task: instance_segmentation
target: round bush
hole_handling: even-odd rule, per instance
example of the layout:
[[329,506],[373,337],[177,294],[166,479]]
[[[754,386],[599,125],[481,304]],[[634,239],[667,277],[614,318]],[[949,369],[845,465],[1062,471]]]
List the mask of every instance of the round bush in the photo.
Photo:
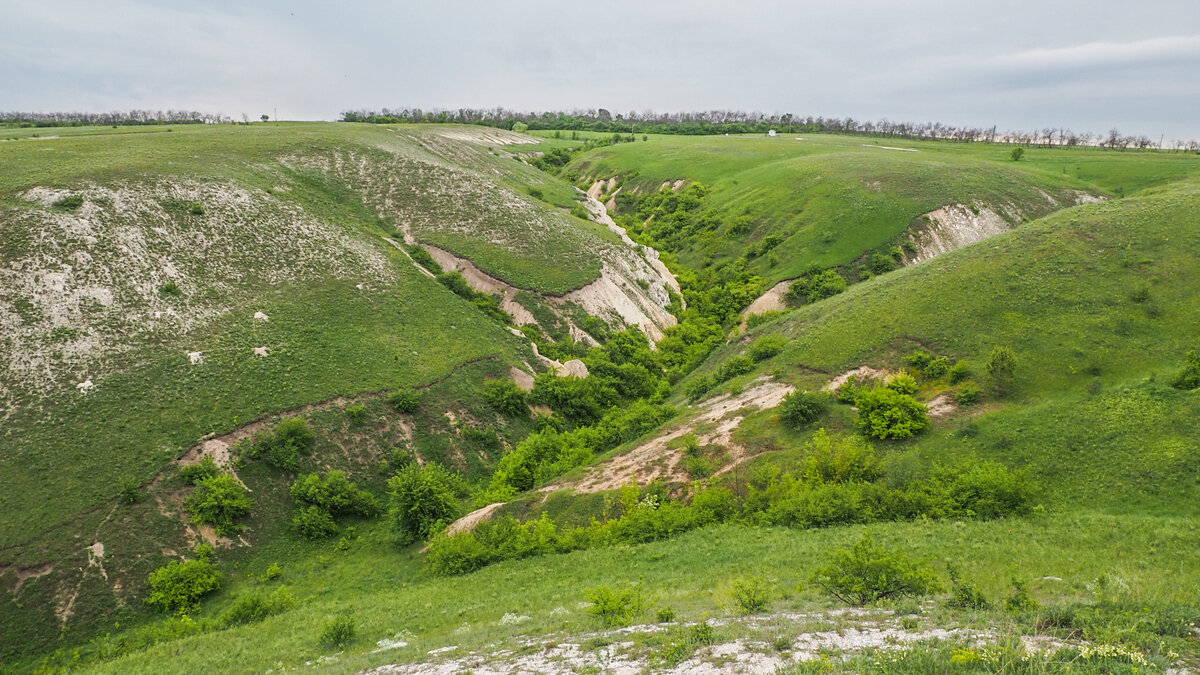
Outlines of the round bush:
[[860,430],[868,436],[879,439],[899,439],[911,437],[923,431],[929,424],[928,412],[925,406],[910,395],[900,393],[888,388],[877,388],[861,393],[856,400],[856,404],[859,409],[858,425]]
[[801,429],[817,421],[826,414],[828,407],[828,397],[822,394],[814,392],[793,392],[785,397],[780,406],[780,418],[788,426],[794,429]]

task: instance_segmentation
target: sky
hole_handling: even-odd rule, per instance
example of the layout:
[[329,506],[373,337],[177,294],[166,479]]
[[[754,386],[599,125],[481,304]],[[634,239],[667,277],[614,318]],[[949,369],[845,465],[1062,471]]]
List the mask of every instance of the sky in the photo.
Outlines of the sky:
[[991,127],[1006,131],[1061,127],[1200,140],[1200,3],[1196,0],[1000,0],[860,0],[769,2],[754,0],[566,0],[389,2],[237,1],[56,0],[52,2],[0,0],[0,111],[99,111],[137,109],[183,109],[255,118],[264,113],[286,120],[335,119],[348,109],[494,107],[536,111],[585,108],[666,112],[723,109]]

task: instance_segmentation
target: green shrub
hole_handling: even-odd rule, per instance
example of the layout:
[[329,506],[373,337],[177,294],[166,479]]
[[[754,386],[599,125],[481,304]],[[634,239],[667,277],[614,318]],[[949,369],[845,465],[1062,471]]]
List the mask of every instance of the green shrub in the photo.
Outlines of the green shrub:
[[827,413],[829,398],[826,394],[818,392],[806,392],[796,391],[786,395],[779,407],[781,421],[790,428],[799,430],[812,424],[823,417]]
[[149,579],[151,593],[145,601],[163,611],[176,611],[182,614],[187,613],[201,597],[220,588],[221,576],[210,560],[190,560],[182,562],[173,561],[151,573]]
[[585,599],[592,604],[588,609],[589,614],[598,618],[605,625],[609,627],[618,627],[628,625],[634,621],[643,611],[643,603],[641,589],[637,587],[622,589],[614,589],[603,585],[588,589],[585,593]]
[[736,517],[740,509],[737,497],[728,487],[710,487],[697,492],[692,496],[691,507],[696,510],[700,521],[706,523],[718,523],[728,521]]
[[676,613],[669,607],[661,607],[656,614],[656,623],[673,623],[676,619]]
[[782,310],[768,310],[768,311],[752,314],[746,317],[746,325],[749,330],[765,324],[787,313]]
[[328,537],[338,533],[338,526],[332,515],[326,510],[318,506],[309,505],[299,507],[293,519],[293,525],[302,536],[309,539],[318,539]]
[[264,574],[264,580],[273,580],[282,576],[282,568],[278,562],[273,562],[267,569]]
[[956,401],[961,406],[970,406],[978,403],[982,396],[982,393],[978,386],[971,382],[965,382],[959,388],[956,394]]
[[682,461],[683,468],[693,480],[707,478],[713,474],[714,468],[710,462],[704,457],[685,457]]
[[743,614],[756,614],[766,609],[774,594],[774,589],[771,583],[760,575],[749,575],[735,580],[732,585],[731,592],[736,606]]
[[991,604],[976,585],[962,579],[960,569],[955,565],[947,563],[947,570],[951,585],[951,598],[946,602],[947,606],[963,609],[980,610],[986,610],[991,608]]
[[847,281],[835,270],[829,269],[815,276],[810,284],[808,296],[808,301],[812,302],[838,294],[845,291],[848,287]]
[[857,375],[850,375],[843,384],[838,387],[835,393],[836,400],[841,403],[854,404],[859,395],[868,388],[865,382],[860,382]]
[[950,384],[957,384],[971,378],[973,374],[970,364],[966,361],[958,361],[948,370]]
[[281,586],[269,595],[254,591],[241,597],[227,610],[220,616],[220,623],[225,626],[232,626],[245,625],[259,622],[271,616],[286,612],[295,605],[295,599],[285,586]]
[[507,379],[497,379],[485,383],[483,393],[485,400],[495,409],[502,414],[509,417],[527,417],[529,412],[525,391],[512,381]]
[[907,438],[922,432],[929,424],[928,412],[925,406],[910,395],[900,393],[887,388],[878,388],[863,392],[856,398],[855,402],[859,410],[858,427],[864,434],[877,439],[898,439]]
[[356,622],[352,615],[342,615],[328,620],[323,624],[318,643],[323,647],[341,649],[353,643],[356,638]]
[[815,571],[812,577],[812,582],[843,602],[858,606],[883,600],[905,597],[922,597],[940,590],[940,584],[932,571],[901,552],[888,550],[879,546],[868,536],[863,538],[851,549],[842,548],[833,552],[828,565]]
[[397,412],[408,414],[414,413],[418,408],[422,397],[422,393],[416,390],[405,388],[395,390],[389,397],[388,401]]
[[253,506],[253,502],[246,489],[230,474],[221,474],[214,477],[204,478],[197,483],[195,490],[185,501],[185,507],[192,513],[191,521],[196,524],[208,523],[214,525],[217,534],[221,536],[235,535],[241,528],[233,522],[238,518],[248,513]]
[[705,395],[716,384],[711,376],[698,376],[691,380],[684,388],[684,393],[690,402],[695,402]]
[[906,363],[915,370],[923,372],[927,368],[933,357],[929,352],[922,350],[915,350],[905,358]]
[[986,366],[986,371],[989,376],[994,387],[998,393],[1003,394],[1010,392],[1015,381],[1015,374],[1018,362],[1015,352],[1008,346],[995,346],[992,351]]
[[950,359],[944,356],[939,356],[930,361],[923,370],[923,375],[929,379],[937,379],[947,374],[951,368]]
[[347,416],[353,424],[360,424],[364,422],[366,418],[366,407],[362,404],[355,404],[346,407],[345,412]]
[[887,382],[886,387],[900,394],[911,395],[918,391],[919,386],[915,379],[908,373],[901,372],[891,377]]
[[344,471],[334,470],[322,477],[316,473],[300,476],[290,489],[290,494],[297,505],[309,505],[319,507],[334,515],[348,515],[373,516],[380,512],[380,507],[377,498],[368,491],[358,489],[357,484],[348,480]]
[[860,438],[848,437],[834,440],[824,429],[819,429],[814,435],[813,439],[806,447],[808,454],[803,465],[803,479],[811,483],[833,483],[874,482],[882,476],[882,470],[873,447]]
[[896,268],[896,261],[891,255],[883,253],[875,253],[869,258],[868,267],[873,274],[883,274]]
[[405,245],[405,249],[413,260],[436,276],[442,274],[444,270],[436,261],[428,251],[418,244]]
[[750,357],[739,355],[728,358],[718,369],[714,375],[716,382],[724,382],[741,375],[751,372],[754,367],[754,362]]
[[423,466],[409,465],[389,480],[390,516],[401,542],[405,544],[428,537],[441,527],[459,516],[459,500],[456,494],[455,479],[446,469],[437,464],[430,462]]
[[1172,387],[1182,390],[1194,390],[1200,388],[1200,355],[1197,351],[1193,350],[1188,353],[1184,368],[1180,371],[1172,381]]
[[119,480],[120,488],[120,497],[122,501],[128,504],[134,504],[141,500],[143,494],[141,490],[141,481],[133,475],[126,474],[121,476]]
[[748,349],[748,354],[755,363],[761,362],[777,355],[787,346],[788,342],[787,338],[781,335],[770,335],[759,339],[753,342]]
[[70,195],[61,198],[52,203],[52,207],[60,210],[73,211],[78,209],[84,204],[84,198],[80,195]]
[[247,454],[250,459],[264,458],[271,465],[282,470],[295,471],[299,469],[301,455],[309,455],[315,446],[315,436],[304,417],[295,417],[281,421],[272,432],[264,432],[256,435]]
[[159,287],[158,292],[161,297],[178,297],[183,295],[182,290],[174,280],[170,280]]
[[207,478],[215,477],[221,473],[212,456],[205,456],[198,462],[180,468],[180,476],[186,483],[194,485]]
[[1014,576],[1010,580],[1012,590],[1010,595],[1005,602],[1005,609],[1011,612],[1018,613],[1036,610],[1039,605],[1030,592],[1026,583],[1022,580]]

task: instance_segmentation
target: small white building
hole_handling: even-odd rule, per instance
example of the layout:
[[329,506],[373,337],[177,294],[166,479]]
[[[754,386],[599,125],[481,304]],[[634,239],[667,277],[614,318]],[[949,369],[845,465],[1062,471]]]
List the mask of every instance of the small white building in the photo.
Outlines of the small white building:
[[772,129],[768,131],[767,135],[770,137],[774,137],[777,135],[776,130]]

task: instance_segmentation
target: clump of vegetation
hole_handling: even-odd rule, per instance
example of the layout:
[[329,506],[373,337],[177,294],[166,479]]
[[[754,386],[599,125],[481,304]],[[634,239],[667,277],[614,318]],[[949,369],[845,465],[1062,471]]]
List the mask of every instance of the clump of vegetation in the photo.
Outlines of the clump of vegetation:
[[268,595],[258,591],[253,591],[241,597],[227,610],[220,616],[220,623],[225,626],[232,626],[245,625],[262,621],[271,616],[286,612],[295,605],[295,598],[284,585]]
[[853,483],[871,483],[882,477],[882,470],[873,447],[861,439],[853,436],[837,439],[832,438],[824,429],[819,429],[806,447],[808,454],[802,465],[803,477],[809,484],[830,483],[840,484]]
[[158,292],[161,297],[177,297],[182,296],[183,292],[182,290],[174,280],[170,280],[159,287]]
[[422,392],[408,388],[402,388],[396,390],[389,396],[388,401],[396,411],[405,414],[410,414],[416,412],[422,398]]
[[928,411],[924,405],[911,396],[886,387],[871,389],[860,393],[854,401],[859,410],[857,426],[865,434],[871,437],[883,440],[908,438],[924,431],[929,424]]
[[347,479],[345,472],[334,469],[323,478],[317,473],[303,475],[292,485],[290,492],[298,510],[292,522],[304,537],[314,539],[334,535],[338,530],[335,517],[353,515],[371,517],[380,513],[380,506],[376,497],[368,491],[358,489],[357,485]]
[[195,463],[181,467],[179,473],[181,479],[186,483],[194,485],[205,479],[215,477],[221,473],[220,469],[216,464],[212,456],[205,456],[199,461]]
[[947,570],[951,585],[951,598],[946,602],[947,606],[963,609],[980,610],[991,609],[991,603],[976,585],[962,578],[960,567],[947,562]]
[[357,636],[356,621],[352,615],[346,614],[326,620],[323,624],[318,642],[322,647],[342,649],[353,643]]
[[995,346],[992,351],[986,366],[986,371],[996,392],[1001,395],[1006,395],[1012,391],[1015,381],[1015,376],[1018,360],[1013,349],[1007,346]]
[[900,597],[922,597],[940,590],[941,586],[932,570],[901,552],[889,550],[880,546],[869,535],[850,548],[837,549],[830,557],[829,564],[814,571],[811,582],[843,602],[857,606]]
[[823,271],[802,277],[791,284],[784,296],[785,303],[792,307],[796,307],[838,294],[845,291],[848,287],[848,283],[845,278],[834,269],[828,269]]
[[69,195],[58,199],[52,204],[53,208],[66,211],[73,211],[78,209],[84,204],[84,199],[82,195]]
[[764,361],[778,354],[787,346],[788,342],[787,338],[781,335],[771,335],[759,339],[753,342],[748,349],[748,354],[753,361],[757,363]]
[[503,324],[512,324],[512,317],[500,307],[500,298],[486,293],[475,291],[458,270],[435,275],[437,280],[458,296],[469,301],[489,316]]
[[1012,590],[1009,597],[1005,601],[1005,609],[1011,612],[1018,613],[1036,610],[1040,606],[1029,590],[1027,583],[1014,576],[1010,579]]
[[459,516],[459,479],[440,465],[430,462],[423,466],[411,465],[405,467],[389,480],[390,516],[401,543],[405,544],[427,538]]
[[964,407],[974,405],[980,401],[982,397],[982,393],[978,386],[971,382],[965,382],[959,388],[955,396],[956,400],[959,405]]
[[1171,383],[1172,387],[1182,390],[1194,390],[1200,388],[1200,354],[1195,349],[1188,353],[1186,362],[1184,367],[1175,377]]
[[364,422],[366,418],[366,407],[362,404],[355,404],[346,407],[345,410],[347,416],[353,424],[360,424]]
[[763,575],[749,575],[735,580],[732,585],[731,592],[737,609],[746,614],[756,614],[766,609],[775,594],[773,585]]
[[146,602],[168,612],[187,613],[200,598],[219,589],[221,582],[221,576],[212,562],[207,559],[194,559],[185,561],[173,561],[151,573],[149,579],[151,594],[147,597]]
[[427,250],[418,244],[405,245],[405,250],[414,261],[436,276],[441,274],[445,271],[441,267]]
[[120,477],[119,481],[120,487],[120,496],[122,501],[128,504],[134,504],[141,500],[143,494],[141,488],[141,481],[135,476],[127,474]]
[[643,599],[640,587],[617,589],[602,585],[585,590],[585,598],[591,605],[588,609],[589,614],[599,619],[606,627],[618,627],[632,624],[643,612]]
[[485,383],[483,393],[484,399],[496,410],[507,417],[528,417],[528,408],[526,392],[510,379],[497,379]]
[[223,473],[216,476],[204,478],[198,481],[194,492],[185,500],[185,506],[192,515],[191,519],[196,525],[208,523],[213,525],[217,534],[221,536],[231,536],[242,529],[234,521],[249,512],[254,503],[247,490],[232,475]]
[[304,417],[293,417],[280,422],[272,432],[264,432],[255,436],[246,456],[251,459],[263,458],[274,467],[289,471],[297,471],[300,467],[300,456],[310,454],[315,446],[315,436]]
[[891,377],[887,382],[885,386],[889,389],[898,393],[908,395],[914,394],[918,391],[919,386],[914,377],[907,373],[901,372]]
[[820,419],[827,413],[829,397],[823,393],[798,391],[787,394],[780,405],[779,412],[781,421],[788,426],[797,430],[802,429],[814,423]]

